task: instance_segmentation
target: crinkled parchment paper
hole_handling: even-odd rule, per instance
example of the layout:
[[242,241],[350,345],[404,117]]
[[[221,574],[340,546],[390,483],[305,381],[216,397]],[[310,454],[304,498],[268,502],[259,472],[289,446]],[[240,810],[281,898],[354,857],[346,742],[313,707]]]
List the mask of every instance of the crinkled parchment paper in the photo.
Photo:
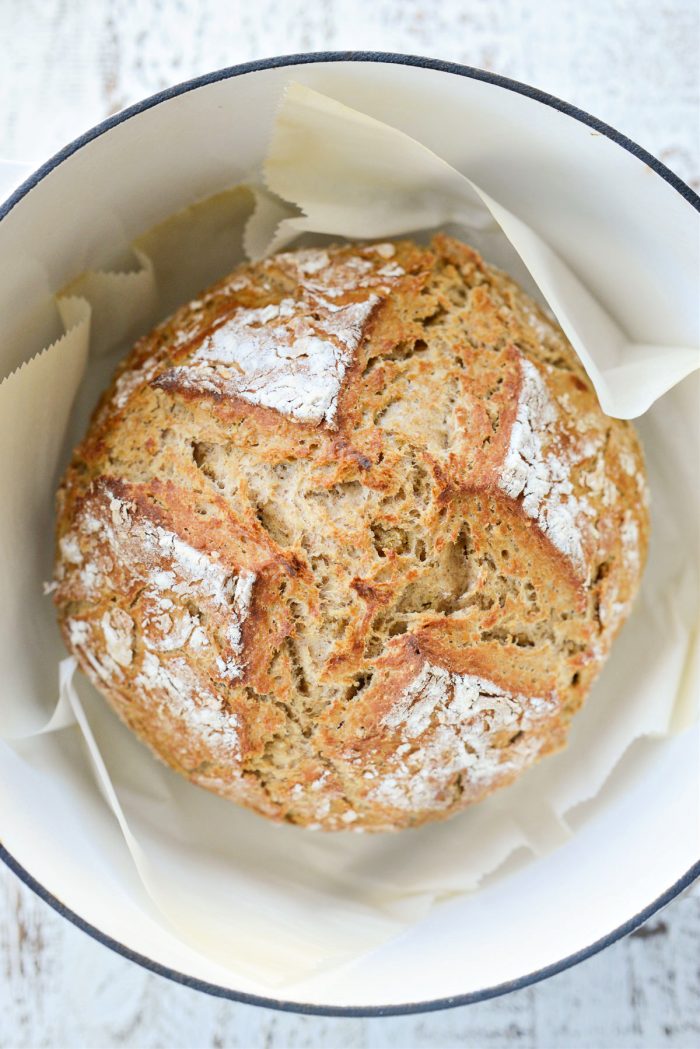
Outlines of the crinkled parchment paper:
[[[636,739],[686,730],[695,717],[699,592],[695,543],[700,515],[696,456],[698,385],[693,379],[677,385],[700,363],[694,348],[635,344],[537,235],[461,174],[407,135],[299,85],[290,85],[280,107],[260,188],[238,187],[195,205],[138,239],[124,272],[86,273],[57,302],[66,334],[0,384],[0,490],[6,493],[0,517],[3,628],[0,632],[0,664],[4,669],[4,699],[0,711],[0,765],[9,753],[41,771],[39,742],[51,735],[57,748],[81,734],[100,791],[114,814],[148,897],[150,912],[200,954],[271,987],[290,984],[314,972],[356,958],[417,921],[439,900],[476,889],[513,855],[545,854],[572,834],[566,818],[583,802],[602,807],[614,799],[611,772]],[[584,710],[577,716],[568,750],[543,762],[513,786],[445,823],[398,835],[319,834],[270,823],[192,786],[161,766],[116,719],[66,656],[41,582],[51,576],[53,493],[60,469],[86,427],[91,408],[132,339],[246,257],[259,257],[299,237],[381,238],[440,228],[456,231],[532,290],[554,311],[584,363],[607,413],[639,419],[651,484],[653,528],[648,567],[640,597]],[[62,789],[55,774],[33,779],[37,791]]]

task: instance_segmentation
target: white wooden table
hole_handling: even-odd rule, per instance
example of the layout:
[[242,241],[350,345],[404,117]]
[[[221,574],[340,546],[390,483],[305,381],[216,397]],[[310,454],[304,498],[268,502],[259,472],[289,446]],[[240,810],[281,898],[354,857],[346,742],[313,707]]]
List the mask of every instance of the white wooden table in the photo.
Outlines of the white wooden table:
[[[309,50],[366,49],[425,54],[490,69],[536,85],[595,114],[649,149],[696,189],[700,188],[700,4],[693,0],[312,0],[0,0],[0,157],[37,162],[110,113],[169,84],[209,70],[258,57]],[[0,1046],[11,1047],[302,1047],[523,1047],[582,1049],[688,1047],[700,1044],[700,896],[685,896],[630,937],[583,964],[539,985],[490,1002],[425,1016],[377,1019],[328,1019],[280,1014],[208,998],[143,971],[80,933],[37,899],[4,867],[0,869]]]

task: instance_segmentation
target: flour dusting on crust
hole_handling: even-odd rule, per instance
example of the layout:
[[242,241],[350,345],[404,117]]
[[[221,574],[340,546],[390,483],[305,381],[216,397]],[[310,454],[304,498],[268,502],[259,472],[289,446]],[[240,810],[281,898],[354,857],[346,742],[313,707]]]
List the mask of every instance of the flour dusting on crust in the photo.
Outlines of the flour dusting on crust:
[[233,761],[240,756],[239,725],[237,716],[222,708],[220,699],[212,690],[203,685],[201,679],[184,658],[176,658],[165,662],[160,660],[154,652],[147,652],[144,656],[140,672],[135,678],[135,682],[155,699],[167,702],[170,714],[179,720],[197,737],[206,739],[218,761]]
[[[131,502],[113,493],[104,481],[86,498],[82,513],[76,519],[74,531],[65,536],[61,548],[68,563],[77,567],[81,601],[87,606],[85,618],[71,617],[66,624],[72,646],[79,651],[96,678],[106,684],[117,685],[124,680],[124,669],[137,665],[133,680],[195,733],[208,735],[211,746],[224,747],[228,756],[238,747],[234,716],[223,709],[220,698],[189,665],[187,656],[212,645],[205,623],[215,619],[223,624],[223,641],[217,661],[218,676],[230,682],[241,678],[244,669],[242,628],[249,613],[256,575],[247,569],[235,575],[215,557],[194,548],[177,535],[149,519]],[[138,595],[131,613],[114,605],[96,618],[89,607],[103,600],[116,564],[129,567],[130,585]]]
[[[303,423],[334,425],[340,391],[348,368],[361,341],[368,320],[393,280],[405,272],[393,262],[376,268],[372,260],[359,257],[332,260],[324,250],[311,250],[295,254],[287,253],[274,257],[274,265],[296,281],[295,295],[260,308],[239,308],[216,327],[183,365],[171,369],[162,376],[162,384],[240,400],[279,411]],[[362,292],[364,297],[341,303],[337,299]]]
[[339,393],[347,368],[360,341],[364,326],[378,300],[375,295],[362,302],[339,305],[317,301],[313,317],[300,310],[297,300],[287,298],[276,304],[257,309],[240,309],[214,332],[194,354],[188,364],[168,371],[165,378],[186,388],[204,390],[229,397],[239,397],[249,403],[275,409],[305,423],[334,422]]
[[[580,571],[585,571],[583,531],[585,519],[591,508],[587,500],[575,497],[570,474],[571,466],[576,460],[569,453],[557,452],[554,428],[558,421],[558,412],[537,366],[521,356],[521,386],[516,417],[512,427],[509,446],[500,473],[499,486],[510,498],[521,498],[524,512],[536,521],[542,531],[559,551]],[[552,449],[545,452],[546,444]]]
[[[448,789],[456,776],[463,777],[466,786],[494,782],[530,764],[541,746],[541,740],[525,731],[540,720],[554,717],[560,706],[555,697],[533,698],[506,691],[487,679],[472,675],[455,673],[425,661],[418,674],[400,696],[383,721],[385,727],[399,731],[404,741],[396,750],[397,760],[386,770],[372,770],[377,781],[371,792],[373,799],[380,803],[410,810],[437,809],[450,806],[454,801]],[[510,742],[522,731],[522,737],[505,750],[497,745]]]

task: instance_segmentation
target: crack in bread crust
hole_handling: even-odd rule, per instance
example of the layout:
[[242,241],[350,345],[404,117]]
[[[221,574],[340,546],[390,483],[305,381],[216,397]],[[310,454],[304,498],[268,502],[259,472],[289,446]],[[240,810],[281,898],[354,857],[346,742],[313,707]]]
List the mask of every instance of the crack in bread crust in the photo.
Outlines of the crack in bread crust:
[[509,783],[541,756],[560,747],[639,589],[648,535],[645,473],[632,425],[603,416],[589,381],[560,328],[514,284],[463,243],[439,235],[427,249],[406,241],[287,252],[237,270],[138,342],[104,395],[59,488],[55,601],[67,646],[119,714],[157,755],[192,781],[275,819],[321,829],[395,830],[443,817]]

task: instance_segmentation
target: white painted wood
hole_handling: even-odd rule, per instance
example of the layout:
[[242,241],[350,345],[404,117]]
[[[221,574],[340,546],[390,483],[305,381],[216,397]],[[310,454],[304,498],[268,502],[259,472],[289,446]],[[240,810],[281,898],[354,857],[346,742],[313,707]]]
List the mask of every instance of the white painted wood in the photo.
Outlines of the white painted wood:
[[279,1013],[212,999],[143,971],[79,932],[30,893],[8,870],[0,874],[0,1043],[4,1047],[167,1047],[187,1049],[250,1047],[276,1049],[299,1047],[378,1049],[471,1047],[537,1049],[609,1049],[638,1047],[688,1049],[700,1043],[700,987],[698,979],[700,932],[700,900],[691,897],[676,902],[641,931],[586,962],[539,985],[495,1000],[440,1013],[411,1017],[358,1019],[306,1017]]
[[[700,188],[700,80],[700,6],[693,0],[238,0],[0,0],[0,100],[0,157],[38,162],[106,115],[174,82],[226,65],[274,54],[327,49],[373,49],[425,54],[495,70],[552,92],[607,121],[653,152],[695,188]],[[382,1049],[460,1046],[583,1049],[689,1048],[700,1043],[700,896],[678,900],[644,929],[583,964],[540,985],[490,1002],[427,1016],[352,1020],[285,1015],[211,999],[145,972],[80,933],[29,892],[8,870],[0,867],[0,1047],[100,1047],[356,1047]]]
[[15,159],[41,159],[111,112],[175,82],[234,63],[277,54],[328,49],[369,49],[425,54],[493,70],[536,85],[603,118],[669,164],[683,178],[698,187],[698,45],[700,14],[695,0],[479,0],[149,0],[1,0],[0,37],[4,45],[0,73],[0,147]]

